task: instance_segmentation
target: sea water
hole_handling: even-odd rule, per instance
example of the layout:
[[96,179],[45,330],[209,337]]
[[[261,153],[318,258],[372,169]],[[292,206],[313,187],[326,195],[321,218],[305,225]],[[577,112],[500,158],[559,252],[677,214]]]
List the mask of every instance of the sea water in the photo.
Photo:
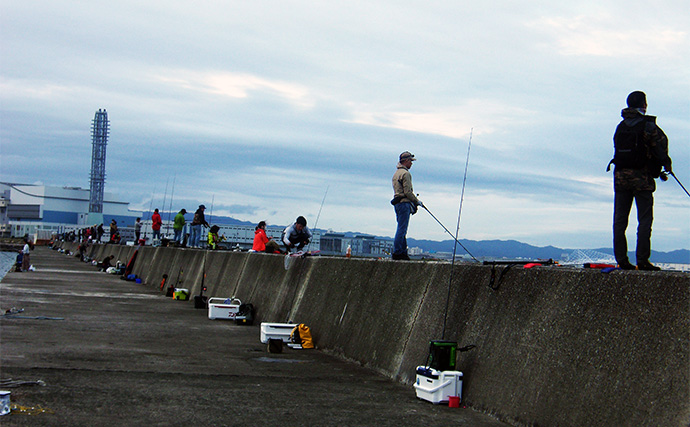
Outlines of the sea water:
[[9,270],[15,265],[16,261],[17,253],[15,252],[0,252],[0,282]]

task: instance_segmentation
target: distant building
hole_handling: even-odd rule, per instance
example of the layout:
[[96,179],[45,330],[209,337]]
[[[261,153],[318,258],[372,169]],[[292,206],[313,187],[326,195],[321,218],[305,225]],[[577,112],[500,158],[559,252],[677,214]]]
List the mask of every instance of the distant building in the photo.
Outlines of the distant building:
[[413,248],[408,248],[408,254],[412,256],[422,255],[423,253],[423,249],[418,247],[411,247]]
[[[40,239],[48,239],[52,233],[62,233],[97,224],[89,221],[89,213],[90,190],[77,187],[54,187],[42,185],[34,185],[7,183],[0,182],[0,232],[6,236],[20,237],[26,234],[35,235]],[[112,219],[116,220],[120,228],[133,226],[136,218],[141,217],[142,211],[129,211],[129,202],[122,201],[115,195],[106,192],[104,196],[102,217],[98,218],[98,225],[102,219],[106,231]]]
[[343,255],[347,252],[347,247],[350,246],[352,251],[352,255],[366,257],[382,257],[392,253],[393,244],[393,240],[386,238],[379,238],[372,235],[362,234],[347,238],[345,234],[329,232],[321,236],[321,254],[326,255]]

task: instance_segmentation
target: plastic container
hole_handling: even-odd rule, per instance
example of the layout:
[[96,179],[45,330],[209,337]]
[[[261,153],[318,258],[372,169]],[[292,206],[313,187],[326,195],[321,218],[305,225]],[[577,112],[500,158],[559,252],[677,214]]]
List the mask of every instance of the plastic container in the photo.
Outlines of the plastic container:
[[185,301],[189,299],[189,290],[185,288],[174,288],[173,295],[173,299],[176,300],[185,300]]
[[449,396],[457,397],[458,403],[462,398],[462,387],[463,373],[458,371],[441,371],[425,366],[419,366],[416,370],[416,380],[414,384],[417,398],[425,400],[435,404],[443,402],[449,402]]
[[11,392],[9,391],[0,391],[0,416],[9,414],[11,412],[10,403],[10,398]]
[[209,319],[221,319],[234,320],[239,310],[241,303],[240,299],[232,298],[212,297],[208,299],[208,315]]
[[261,343],[267,343],[271,339],[275,339],[280,340],[285,343],[290,342],[290,335],[293,329],[299,325],[295,324],[271,323],[265,323],[261,322],[261,330],[260,337]]

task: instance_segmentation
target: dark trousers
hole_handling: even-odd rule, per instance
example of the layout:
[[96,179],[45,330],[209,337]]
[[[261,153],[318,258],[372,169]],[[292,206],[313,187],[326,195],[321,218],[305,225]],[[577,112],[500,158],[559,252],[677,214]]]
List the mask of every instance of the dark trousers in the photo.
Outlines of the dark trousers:
[[614,198],[614,212],[613,237],[614,254],[618,263],[623,264],[628,263],[628,251],[626,235],[625,234],[627,227],[633,200],[636,204],[638,224],[637,233],[636,259],[638,264],[648,262],[651,254],[651,231],[653,219],[653,195],[652,191],[616,191]]
[[412,209],[412,204],[408,202],[395,204],[395,209],[397,224],[396,233],[394,239],[394,254],[399,255],[407,254],[407,247],[406,234],[408,229],[410,217]]
[[289,236],[288,239],[293,246],[285,245],[287,252],[290,252],[291,249],[294,248],[299,251],[303,249],[305,245],[309,243],[308,235],[304,234],[300,234],[296,236]]

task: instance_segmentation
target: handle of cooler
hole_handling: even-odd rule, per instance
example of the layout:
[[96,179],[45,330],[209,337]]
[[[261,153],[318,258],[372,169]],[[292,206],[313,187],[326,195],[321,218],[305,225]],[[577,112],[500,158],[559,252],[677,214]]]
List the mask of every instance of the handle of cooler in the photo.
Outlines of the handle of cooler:
[[[226,303],[224,302],[230,298],[216,297],[210,297],[207,302],[210,304],[212,303],[216,303],[220,302],[221,303]],[[229,304],[234,304],[240,305],[241,301],[237,298],[232,298]],[[218,301],[218,302],[214,302],[216,301]]]
[[[446,381],[440,385],[432,389],[423,389],[424,391],[429,393],[433,393],[451,384],[453,380],[450,380]],[[416,389],[417,388],[421,389],[422,387],[415,382],[413,385]]]

